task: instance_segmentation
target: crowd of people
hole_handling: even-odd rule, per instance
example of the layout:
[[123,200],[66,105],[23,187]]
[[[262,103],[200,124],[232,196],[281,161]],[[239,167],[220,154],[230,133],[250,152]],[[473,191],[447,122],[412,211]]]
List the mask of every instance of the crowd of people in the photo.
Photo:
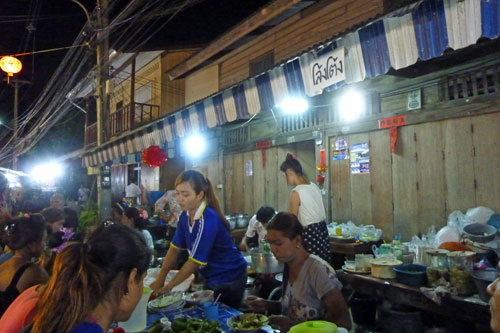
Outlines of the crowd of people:
[[[252,218],[245,236],[237,248],[231,237],[230,226],[223,213],[210,180],[198,171],[188,170],[181,173],[175,181],[175,192],[166,193],[154,208],[176,229],[157,278],[150,286],[156,295],[167,293],[194,273],[200,273],[204,280],[204,288],[212,290],[222,303],[236,308],[245,303],[252,311],[270,313],[270,323],[285,332],[299,322],[320,319],[331,321],[341,327],[352,328],[348,306],[342,294],[342,286],[329,262],[329,254],[324,247],[325,214],[318,187],[307,180],[296,157],[290,154],[280,167],[288,184],[294,186],[290,195],[290,211],[276,213],[272,207],[262,206]],[[75,216],[64,204],[64,198],[59,194],[53,194],[49,206],[38,213],[20,211],[15,215],[3,205],[7,189],[0,174],[1,243],[3,253],[0,257],[0,326],[3,332],[106,332],[113,322],[128,320],[143,293],[143,284],[154,250],[151,234],[146,230],[146,219],[137,208],[118,203],[113,205],[110,219],[84,236],[80,231]],[[243,300],[247,279],[247,263],[238,248],[248,251],[250,238],[258,238],[257,246],[266,241],[276,259],[284,263],[281,301],[273,301],[251,296]],[[487,288],[491,295],[491,328],[500,333],[500,278]],[[166,278],[183,250],[187,250],[188,256],[174,277],[167,282]],[[163,213],[164,205],[169,205],[169,213]]]

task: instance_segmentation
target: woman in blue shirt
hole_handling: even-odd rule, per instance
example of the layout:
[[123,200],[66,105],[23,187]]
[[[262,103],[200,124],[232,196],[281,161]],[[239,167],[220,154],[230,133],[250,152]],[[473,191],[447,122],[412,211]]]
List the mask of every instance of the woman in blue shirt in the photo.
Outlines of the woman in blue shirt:
[[[247,263],[232,241],[229,230],[229,223],[226,221],[214,192],[211,182],[198,171],[188,170],[179,175],[176,180],[176,196],[177,202],[183,212],[180,217],[177,229],[164,261],[158,278],[151,286],[157,295],[169,292],[176,286],[181,283],[193,273],[199,270],[205,280],[205,289],[210,289],[214,291],[214,295],[222,294],[220,300],[227,305],[237,308],[242,300],[247,278]],[[164,285],[166,276],[176,262],[181,249],[187,249],[189,255],[188,259],[173,279]]]

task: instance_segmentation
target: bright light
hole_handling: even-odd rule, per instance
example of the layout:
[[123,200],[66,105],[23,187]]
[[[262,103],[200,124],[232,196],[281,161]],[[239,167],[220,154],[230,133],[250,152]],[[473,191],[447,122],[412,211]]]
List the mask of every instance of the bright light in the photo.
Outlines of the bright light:
[[294,115],[304,113],[309,108],[308,103],[304,98],[296,97],[290,97],[285,99],[278,105],[284,114],[290,115]]
[[339,110],[341,119],[349,122],[355,120],[361,116],[365,111],[365,105],[364,96],[357,92],[353,90],[349,90],[340,98],[339,103]]
[[34,167],[30,173],[33,178],[37,181],[41,183],[48,184],[53,183],[55,179],[62,175],[62,165],[52,162],[50,163],[42,164]]
[[195,158],[198,157],[205,151],[206,147],[206,139],[201,136],[197,134],[194,134],[189,137],[185,139],[183,146],[184,146],[184,151],[188,153],[190,156]]

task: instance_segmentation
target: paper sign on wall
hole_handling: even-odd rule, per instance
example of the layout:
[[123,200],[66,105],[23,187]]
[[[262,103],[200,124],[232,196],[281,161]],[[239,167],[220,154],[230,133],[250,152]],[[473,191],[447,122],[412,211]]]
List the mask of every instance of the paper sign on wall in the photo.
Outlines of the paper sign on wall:
[[245,164],[245,175],[248,176],[253,176],[253,165],[252,160],[247,160]]
[[344,160],[349,159],[349,156],[347,146],[347,141],[344,139],[340,139],[335,141],[335,143],[333,153],[333,159],[334,161],[339,160]]
[[370,172],[369,143],[359,143],[357,144],[351,145],[350,149],[351,167],[351,174],[369,174]]

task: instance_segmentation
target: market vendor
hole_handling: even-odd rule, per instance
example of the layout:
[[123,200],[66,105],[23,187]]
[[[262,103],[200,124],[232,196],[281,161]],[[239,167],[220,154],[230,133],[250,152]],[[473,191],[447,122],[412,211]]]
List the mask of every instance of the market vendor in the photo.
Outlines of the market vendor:
[[[175,234],[165,258],[157,280],[150,285],[157,295],[169,292],[195,272],[199,270],[205,280],[205,289],[214,290],[214,296],[221,294],[220,301],[230,306],[237,308],[242,300],[247,278],[247,263],[232,241],[229,224],[223,215],[210,180],[198,171],[188,170],[179,175],[176,180],[176,196],[177,202],[183,212],[180,217]],[[188,251],[189,258],[172,280],[164,285],[167,274],[175,264],[180,253],[185,247]]]
[[283,172],[288,185],[294,186],[290,194],[290,213],[295,214],[303,227],[302,238],[303,245],[308,252],[316,255],[330,263],[330,241],[327,226],[325,221],[326,215],[321,192],[317,185],[309,181],[304,173],[301,165],[295,155],[288,153],[285,160],[280,167],[281,172]]
[[351,322],[347,304],[341,292],[341,285],[336,276],[334,269],[327,263],[316,255],[310,254],[303,248],[302,237],[303,227],[294,214],[281,212],[268,224],[266,238],[276,259],[285,263],[282,287],[282,301],[270,301],[250,295],[245,301],[253,311],[260,312],[281,313],[281,315],[271,317],[271,323],[280,327],[280,331],[287,332],[291,326],[301,322],[320,319],[332,322],[338,326],[351,329]]

